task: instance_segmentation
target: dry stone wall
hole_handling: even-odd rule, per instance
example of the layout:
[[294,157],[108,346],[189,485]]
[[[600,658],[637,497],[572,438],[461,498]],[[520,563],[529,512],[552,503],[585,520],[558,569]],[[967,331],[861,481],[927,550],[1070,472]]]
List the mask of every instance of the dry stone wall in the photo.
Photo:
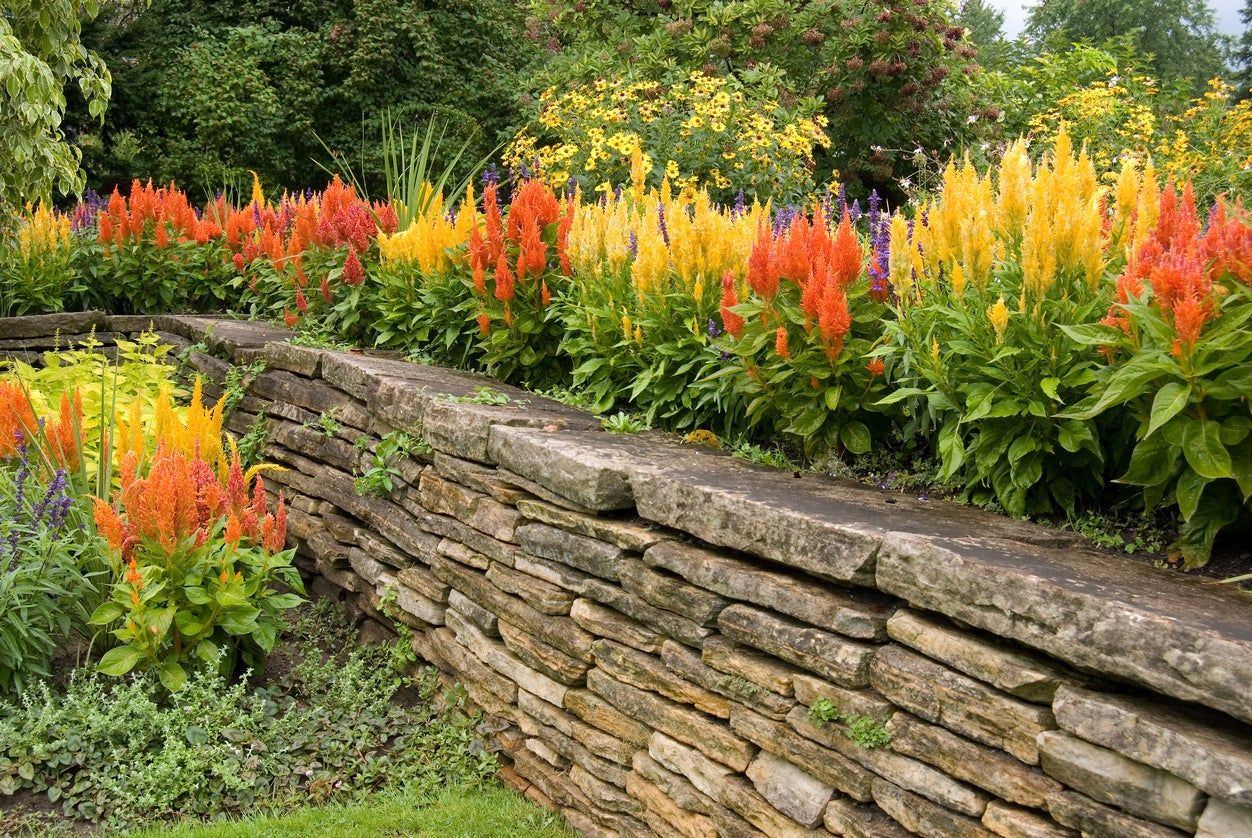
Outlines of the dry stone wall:
[[[153,323],[206,378],[221,382],[231,363],[265,362],[229,422],[238,433],[265,422],[269,457],[288,469],[270,476],[291,501],[290,534],[316,590],[346,597],[376,632],[396,618],[412,628],[414,650],[462,684],[485,715],[481,735],[501,755],[503,778],[589,836],[945,836],[1033,838],[1074,835],[1252,837],[1252,607],[1234,591],[1091,551],[1072,536],[950,505],[769,470],[661,437],[608,435],[585,413],[470,375],[379,356],[293,346],[279,329],[229,321],[161,316]],[[56,330],[111,339],[148,326],[149,319],[86,314],[0,321],[0,352],[36,357]],[[383,435],[408,431],[429,448],[397,464],[396,488],[388,498],[358,495],[353,482]],[[484,385],[510,398],[506,404],[478,403]]]

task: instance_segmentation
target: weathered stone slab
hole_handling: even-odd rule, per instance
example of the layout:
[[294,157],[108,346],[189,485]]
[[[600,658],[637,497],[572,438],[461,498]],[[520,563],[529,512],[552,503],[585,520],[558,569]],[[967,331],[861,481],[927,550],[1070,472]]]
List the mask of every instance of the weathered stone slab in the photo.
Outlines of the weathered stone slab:
[[1047,551],[1016,544],[1012,549],[990,541],[975,539],[956,540],[895,533],[885,539],[878,561],[877,587],[922,607],[1043,651],[1069,664],[1136,681],[1180,699],[1199,702],[1252,723],[1252,621],[1247,620],[1247,605],[1236,592],[1195,579],[1185,579],[1152,570],[1117,557],[1076,549]]
[[597,515],[596,511],[563,497],[549,490],[540,484],[521,476],[503,467],[497,467],[496,472],[500,479],[516,489],[527,493],[544,502],[556,507],[580,514]]
[[856,715],[868,717],[884,725],[896,711],[896,707],[873,690],[865,689],[854,690],[841,687],[806,673],[798,672],[792,676],[795,700],[807,708],[823,699],[833,704],[841,715]]
[[518,571],[543,580],[578,595],[587,594],[589,580],[597,578],[562,563],[534,557],[524,553],[518,553],[514,559],[513,567]]
[[459,541],[449,538],[442,538],[435,551],[440,555],[476,570],[485,571],[492,565],[491,557],[472,549]]
[[787,724],[771,720],[737,705],[732,708],[730,724],[733,730],[764,750],[785,758],[811,775],[857,800],[864,802],[871,800],[873,773],[836,750],[831,749],[803,736]]
[[588,673],[588,688],[611,703],[624,713],[636,719],[646,719],[651,727],[699,750],[707,756],[739,772],[745,770],[756,749],[733,734],[727,728],[708,716],[673,703],[653,693],[636,688],[615,679],[597,668]]
[[382,563],[375,560],[362,550],[351,547],[347,552],[348,563],[368,584],[375,585],[383,574],[389,571],[388,567]]
[[768,835],[778,838],[826,838],[825,833],[803,827],[772,806],[748,781],[736,776],[731,776],[721,785],[719,799],[722,803]]
[[981,817],[990,798],[980,790],[969,787],[924,763],[880,747],[866,747],[849,738],[845,725],[834,722],[816,725],[803,708],[796,707],[787,717],[791,727],[807,738],[817,742],[868,768],[875,773],[908,790],[921,795],[946,808],[974,817]]
[[867,686],[870,661],[874,648],[744,605],[735,605],[723,610],[717,624],[726,635],[739,642],[770,653],[797,666],[820,674],[844,687],[857,688]]
[[875,805],[856,802],[852,800],[836,796],[827,807],[823,821],[828,832],[850,838],[908,838],[912,834],[903,828]]
[[702,660],[711,667],[732,676],[740,678],[783,697],[793,696],[793,680],[796,669],[769,656],[760,654],[720,636],[707,638],[702,651]]
[[563,563],[574,568],[611,581],[618,581],[623,552],[620,548],[602,541],[571,533],[543,524],[526,524],[516,531],[516,542],[530,555]]
[[619,456],[601,444],[587,445],[589,440],[604,443],[605,434],[556,434],[528,429],[505,427],[503,422],[491,431],[486,456],[493,462],[543,486],[553,492],[590,510],[599,512],[632,508],[634,504],[632,491]]
[[489,711],[496,712],[507,709],[516,703],[518,689],[516,684],[484,664],[465,647],[460,644],[452,630],[447,628],[440,628],[431,632],[431,643],[439,658],[454,671],[474,702]]
[[672,640],[666,640],[661,647],[662,659],[668,669],[685,679],[732,700],[743,704],[772,719],[783,719],[794,705],[794,701],[766,689],[742,677],[716,669],[705,663],[699,651]]
[[[570,766],[570,761],[543,740],[538,738],[530,738],[525,741],[525,748],[553,767],[559,770],[567,770]],[[543,730],[541,726],[539,733]]]
[[1015,696],[1029,701],[1050,703],[1061,683],[1074,683],[1074,679],[1038,656],[1014,649],[1003,641],[983,639],[967,630],[963,631],[942,620],[907,609],[895,613],[886,626],[891,638],[929,657]]
[[458,590],[450,590],[448,597],[448,607],[456,611],[475,626],[488,637],[499,637],[498,620],[495,614],[467,597]]
[[1021,808],[993,800],[988,806],[982,820],[982,825],[994,834],[1003,838],[1077,838],[1077,833],[1058,824],[1042,813],[1029,809]]
[[1084,741],[1061,731],[1044,731],[1037,739],[1043,770],[1070,788],[1079,789],[1089,797],[1151,820],[1188,831],[1194,831],[1203,807],[1204,797],[1195,787],[1167,772],[1131,760],[1113,751]]
[[568,531],[613,544],[622,549],[641,553],[653,545],[670,537],[663,529],[642,520],[624,520],[577,512],[535,499],[528,498],[517,501],[516,505],[519,513],[528,518]]
[[0,339],[10,340],[48,337],[58,333],[69,334],[78,334],[87,333],[93,330],[105,330],[107,326],[105,314],[100,311],[87,311],[34,315],[29,315],[0,318]]
[[399,503],[421,529],[442,536],[452,542],[456,542],[493,560],[512,566],[520,550],[516,545],[498,540],[477,529],[467,525],[452,517],[429,513],[406,493],[399,497]]
[[[593,753],[579,743],[575,739],[556,728],[540,724],[537,734],[538,738],[571,763],[581,765],[593,774],[621,788],[625,787],[625,778],[628,770]],[[593,817],[598,814],[592,811]]]
[[321,360],[324,350],[313,347],[301,346],[284,341],[267,343],[264,348],[263,356],[266,368],[283,370],[309,378],[317,378],[320,372]]
[[594,776],[580,765],[575,764],[570,771],[570,779],[588,798],[597,809],[639,815],[643,810],[642,804],[623,790]]
[[508,649],[529,666],[565,685],[577,685],[583,682],[589,665],[568,655],[505,621],[498,621],[499,635]]
[[513,758],[516,771],[536,786],[549,801],[549,809],[553,804],[579,811],[587,811],[590,807],[590,802],[582,792],[564,775],[556,771],[533,754],[525,750],[514,753]]
[[307,379],[282,370],[269,370],[253,379],[249,392],[252,396],[268,401],[298,406],[314,415],[333,414],[338,420],[359,428],[369,427],[369,414],[363,405],[344,393],[319,381]]
[[487,570],[487,578],[498,588],[519,597],[539,611],[546,614],[563,615],[568,614],[574,598],[573,594],[566,590],[536,577],[493,562]]
[[701,793],[716,801],[721,786],[734,772],[722,764],[708,758],[695,749],[679,742],[659,732],[654,732],[648,740],[648,755],[666,768],[684,777]]
[[885,724],[891,736],[891,748],[896,752],[934,765],[948,775],[986,790],[1007,801],[1038,808],[1046,806],[1046,795],[1062,790],[1059,783],[1001,751],[973,743],[941,727],[928,724],[906,713],[898,712]]
[[565,708],[588,724],[637,749],[646,748],[648,739],[651,732],[647,726],[623,713],[603,698],[585,689],[575,689],[567,692],[565,700]]
[[866,591],[837,589],[814,579],[763,568],[747,561],[690,545],[670,541],[654,545],[644,555],[644,561],[651,566],[664,568],[686,579],[693,584],[733,599],[742,600],[765,607],[818,627],[861,639],[885,639],[886,623],[891,607],[889,598]]
[[469,516],[458,516],[463,522],[497,540],[508,542],[513,540],[516,528],[524,521],[519,513],[511,507],[507,506],[488,496],[481,498]]
[[1195,838],[1252,838],[1252,809],[1230,804],[1217,798],[1210,798],[1198,823]]
[[676,613],[651,605],[638,596],[600,579],[588,579],[585,595],[626,615],[644,625],[672,638],[696,647],[700,646],[709,635],[713,633],[713,629],[701,626],[693,621]]
[[682,772],[664,765],[649,754],[652,746],[650,742],[647,750],[637,751],[632,761],[632,766],[634,770],[659,788],[682,809],[710,816],[720,804],[697,789]]
[[432,459],[433,465],[440,476],[488,495],[501,504],[508,506],[515,506],[519,503],[533,500],[532,496],[501,479],[495,469],[441,452],[435,452]]
[[873,786],[874,800],[881,809],[911,832],[925,836],[950,836],[954,838],[993,838],[993,834],[984,829],[979,821],[948,810],[920,796],[880,778],[875,780]]
[[650,652],[659,651],[664,640],[662,636],[614,610],[587,599],[578,599],[571,605],[570,618],[589,634],[608,638],[641,651]]
[[712,820],[705,815],[680,808],[664,791],[637,772],[632,771],[627,777],[627,793],[641,802],[645,810],[644,818],[651,828],[660,835],[676,834],[682,838],[718,838],[716,828]]
[[508,620],[533,635],[571,656],[589,663],[592,661],[591,644],[594,638],[569,618],[542,614],[519,599],[500,590],[490,583],[483,574],[437,556],[431,565],[436,577],[453,587],[489,611]]
[[444,615],[448,625],[456,634],[457,640],[488,666],[526,690],[557,706],[562,704],[567,687],[544,674],[526,665],[503,645],[494,641],[478,630],[472,623],[460,617],[456,611],[450,610]]
[[[359,546],[373,558],[397,569],[403,569],[412,566],[415,561],[424,561],[423,557],[416,557],[403,552],[390,542],[366,527],[357,527],[357,541]],[[424,551],[424,555],[434,555],[439,539],[433,536],[429,536],[429,550]]]
[[596,640],[592,646],[597,666],[613,677],[630,685],[657,693],[681,704],[689,704],[711,715],[724,719],[730,716],[730,704],[724,697],[677,677],[664,664],[660,658],[608,640]]
[[379,596],[388,589],[394,591],[394,604],[402,612],[430,625],[439,626],[444,625],[446,608],[443,604],[430,599],[400,583],[398,579],[390,573],[386,573],[379,580]]
[[701,626],[715,625],[718,614],[729,604],[729,600],[663,572],[654,570],[638,559],[624,558],[620,565],[620,580],[623,588],[655,606],[683,616]]
[[449,589],[447,585],[439,580],[427,566],[421,565],[406,566],[396,572],[396,576],[402,585],[408,587],[432,601],[443,603],[447,601]]
[[1178,776],[1210,794],[1239,805],[1252,807],[1252,738],[1246,729],[1193,713],[1184,714],[1143,700],[1066,686],[1059,689],[1053,704],[1059,726],[1085,740],[1106,747],[1132,759]]
[[637,747],[616,738],[532,694],[522,689],[519,693],[518,706],[521,711],[541,723],[557,730],[578,742],[590,752],[626,767],[630,766],[632,757]]
[[1049,796],[1048,809],[1055,820],[1086,835],[1113,836],[1120,838],[1178,838],[1184,834],[1171,828],[1137,818],[1101,804],[1074,791],[1064,791]]
[[813,828],[821,822],[826,806],[834,792],[833,787],[806,773],[787,760],[763,750],[750,764],[746,773],[760,795],[776,809],[802,826]]
[[852,504],[839,497],[850,490],[811,478],[779,482],[777,473],[708,451],[676,448],[671,454],[654,446],[650,461],[661,464],[651,469],[637,468],[630,478],[635,502],[640,516],[691,534],[707,542],[757,555],[808,572],[820,578],[869,586],[873,584],[874,563],[883,530],[870,506]]
[[484,494],[472,490],[455,482],[440,477],[433,469],[428,468],[422,472],[419,484],[418,502],[428,511],[459,518],[471,515],[480,499],[486,498]]
[[1056,727],[1051,710],[1022,702],[901,647],[891,645],[879,648],[872,663],[870,680],[874,688],[889,700],[923,718],[987,745],[1003,749],[1027,764],[1038,764],[1038,752],[1035,740],[1039,732]]

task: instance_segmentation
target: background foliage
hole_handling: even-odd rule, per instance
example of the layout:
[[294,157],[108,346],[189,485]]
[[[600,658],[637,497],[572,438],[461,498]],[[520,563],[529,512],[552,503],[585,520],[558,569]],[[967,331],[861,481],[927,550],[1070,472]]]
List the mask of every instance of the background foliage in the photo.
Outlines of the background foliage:
[[83,176],[79,169],[81,150],[67,142],[62,122],[66,112],[66,86],[75,83],[84,102],[84,117],[93,121],[102,116],[110,96],[110,75],[103,62],[80,39],[82,21],[96,16],[99,0],[6,0],[0,21],[0,206],[50,198],[54,192],[64,194],[82,191]]
[[248,169],[258,172],[266,182],[300,190],[324,185],[325,175],[316,162],[330,159],[323,145],[356,157],[367,140],[365,170],[376,179],[382,171],[377,149],[372,147],[384,109],[391,108],[398,118],[422,120],[435,113],[457,137],[476,136],[473,159],[488,152],[515,117],[518,77],[536,52],[519,34],[520,16],[515,4],[503,0],[407,2],[403,0],[244,0],[156,0],[145,8],[125,0],[111,4],[84,36],[115,72],[115,96],[108,124],[99,132],[79,116],[76,122],[92,184],[100,191],[135,177],[174,180],[197,194],[246,182]]

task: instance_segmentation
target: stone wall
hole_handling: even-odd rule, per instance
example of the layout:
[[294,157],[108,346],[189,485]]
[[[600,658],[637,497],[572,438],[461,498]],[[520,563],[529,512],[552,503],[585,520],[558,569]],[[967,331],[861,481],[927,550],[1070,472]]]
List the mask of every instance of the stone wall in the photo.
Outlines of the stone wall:
[[[163,317],[154,323],[206,377],[221,382],[230,363],[266,362],[229,422],[241,434],[260,418],[268,425],[268,456],[289,470],[267,476],[291,501],[290,533],[316,590],[345,596],[376,631],[394,616],[412,628],[414,650],[457,680],[486,715],[481,735],[501,755],[504,780],[561,814],[583,835],[736,836],[1135,836],[1252,837],[1252,603],[1232,590],[1091,551],[1076,537],[960,507],[757,467],[661,436],[608,435],[584,413],[472,375],[382,357],[291,346],[280,330],[229,321]],[[0,321],[0,353],[38,352],[52,333],[119,335],[147,326],[148,319],[84,315]],[[353,482],[380,437],[396,429],[410,432],[430,448],[398,464],[397,486],[388,499],[357,494]],[[499,405],[476,396],[485,385],[509,400]]]

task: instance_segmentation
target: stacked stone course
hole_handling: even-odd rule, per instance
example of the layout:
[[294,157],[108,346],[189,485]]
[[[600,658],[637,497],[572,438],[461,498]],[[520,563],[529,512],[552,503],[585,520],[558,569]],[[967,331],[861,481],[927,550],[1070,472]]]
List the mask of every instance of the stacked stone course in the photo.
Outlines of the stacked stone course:
[[[300,564],[320,592],[343,597],[377,635],[396,618],[411,627],[414,651],[464,686],[485,717],[480,733],[501,756],[503,779],[589,836],[949,836],[1027,838],[1075,835],[1252,837],[1252,608],[1233,591],[1090,551],[1072,536],[969,510],[761,468],[657,436],[611,436],[586,414],[482,378],[375,355],[294,346],[268,326],[188,317],[150,319],[205,378],[221,383],[231,363],[266,362],[229,421],[240,434],[261,419],[268,427],[267,457],[287,470],[266,475],[290,500],[289,528]],[[0,320],[0,352],[35,360],[54,335],[96,332],[107,342],[149,326],[149,319],[86,314]],[[396,490],[387,498],[358,495],[353,482],[372,455],[356,444],[407,431],[430,448],[397,464]],[[507,404],[477,404],[472,397],[485,385],[509,397]],[[328,435],[316,423],[333,415]]]

